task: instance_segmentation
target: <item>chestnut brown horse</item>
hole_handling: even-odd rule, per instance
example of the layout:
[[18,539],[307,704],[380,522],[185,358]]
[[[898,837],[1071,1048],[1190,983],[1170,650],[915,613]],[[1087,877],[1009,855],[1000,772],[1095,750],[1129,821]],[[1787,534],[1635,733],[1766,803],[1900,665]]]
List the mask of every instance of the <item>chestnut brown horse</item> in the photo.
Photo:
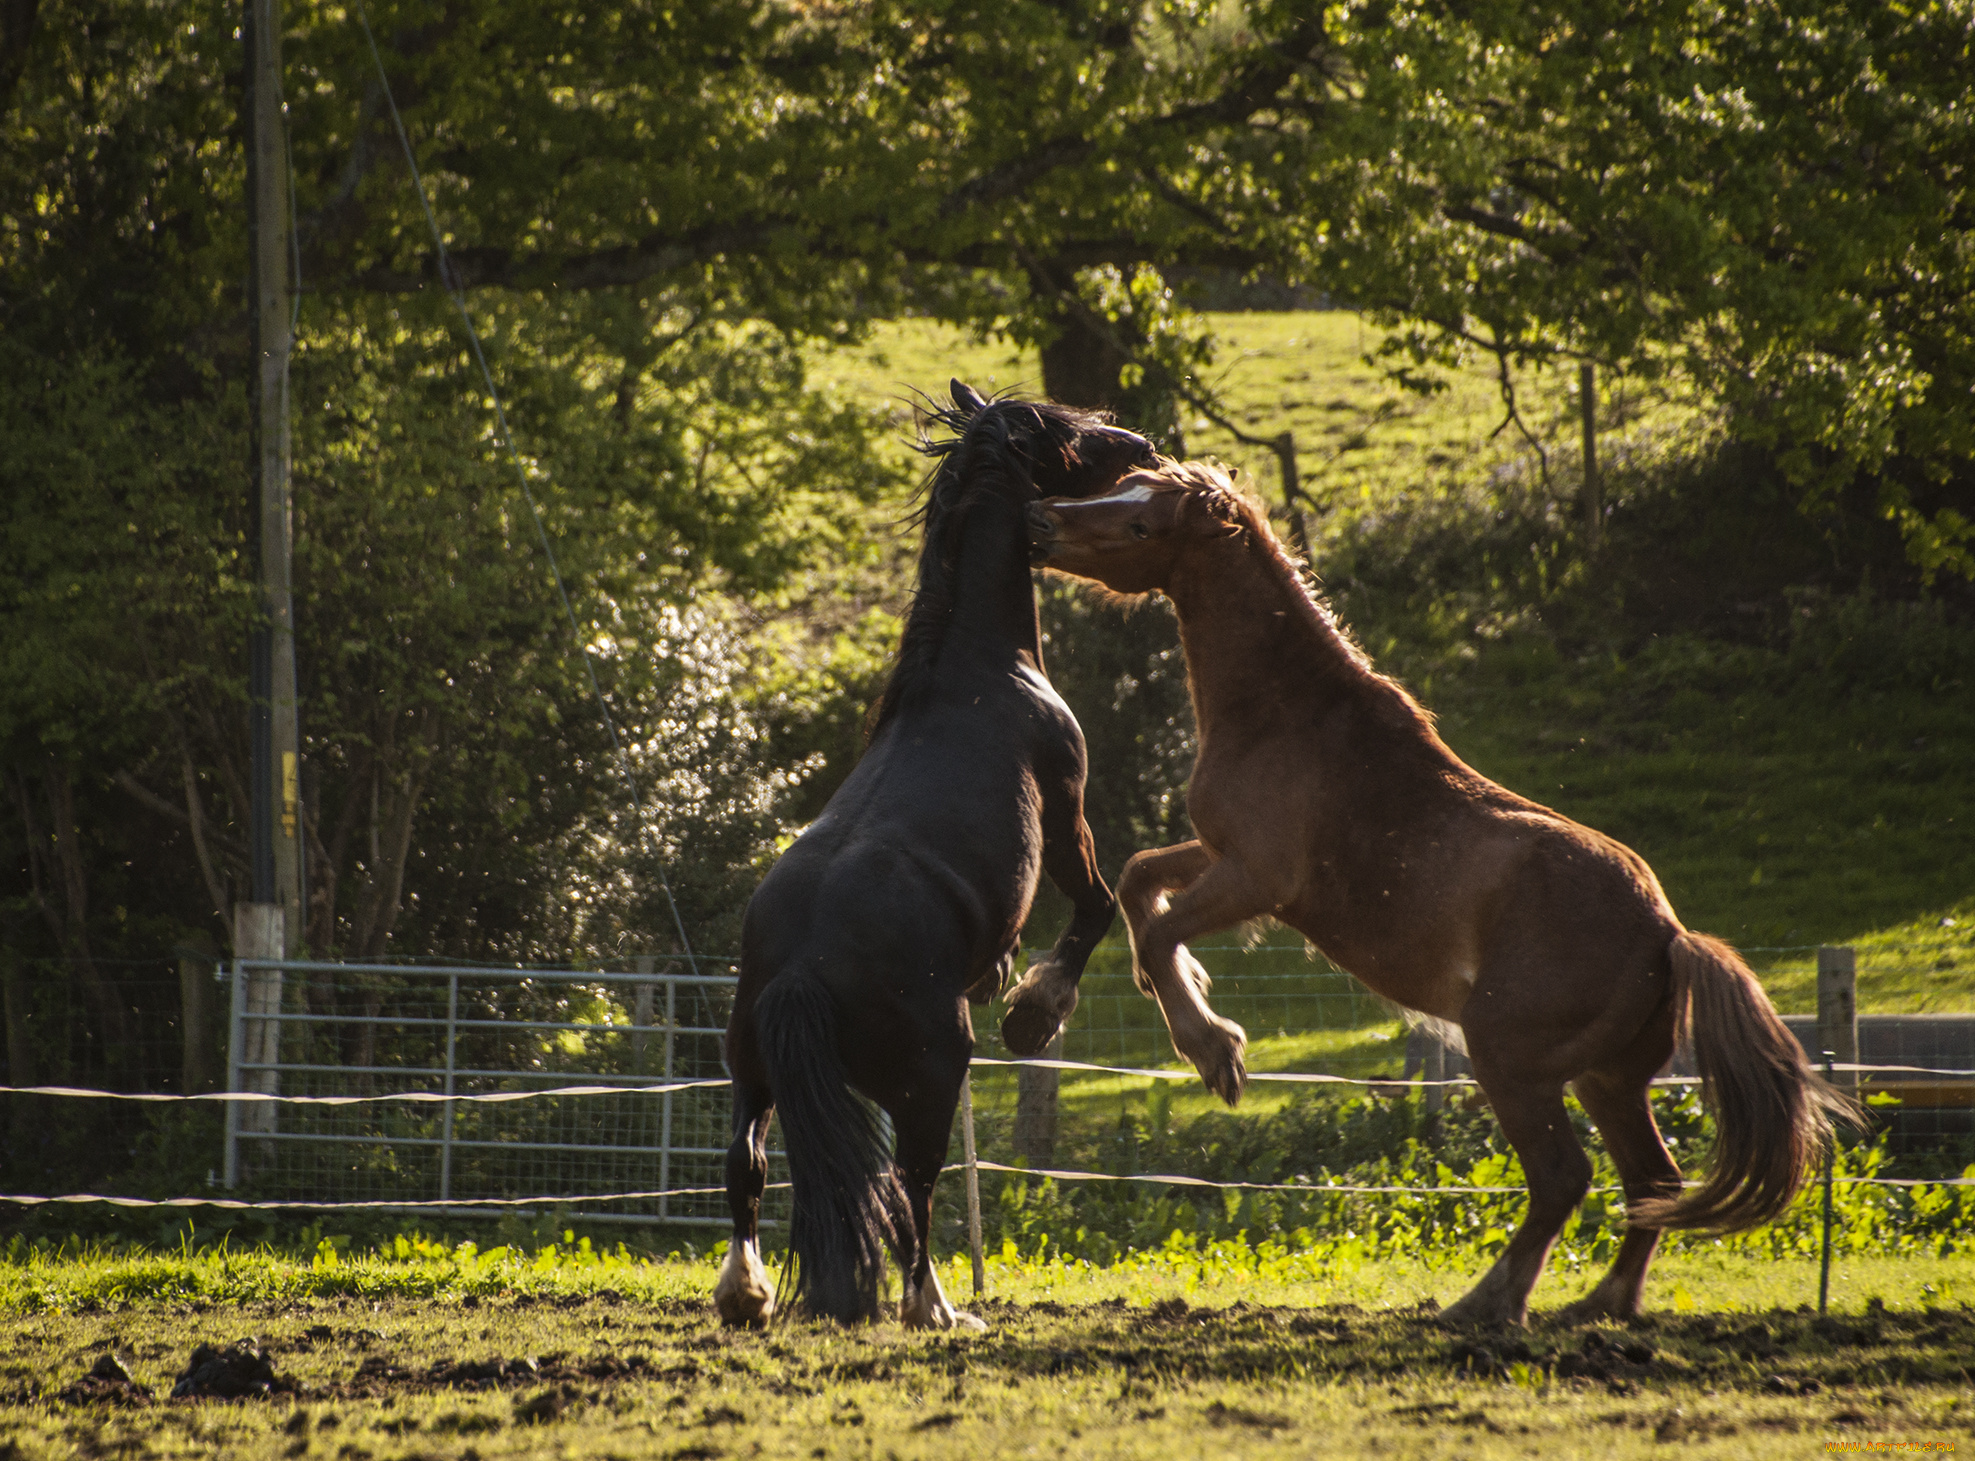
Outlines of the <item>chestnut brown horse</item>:
[[[1038,503],[1029,513],[1039,561],[1130,596],[1163,591],[1177,610],[1200,742],[1187,802],[1199,840],[1135,855],[1118,885],[1141,988],[1158,999],[1177,1050],[1231,1106],[1245,1084],[1244,1032],[1208,1009],[1205,974],[1184,941],[1262,915],[1283,921],[1376,992],[1463,1035],[1477,1077],[1523,1165],[1531,1197],[1527,1216],[1492,1269],[1446,1316],[1453,1323],[1520,1323],[1549,1251],[1588,1189],[1592,1168],[1573,1134],[1563,1099],[1569,1085],[1601,1132],[1622,1179],[1632,1221],[1611,1270],[1569,1317],[1632,1316],[1662,1228],[1733,1230],[1772,1220],[1790,1201],[1847,1103],[1813,1073],[1747,966],[1725,943],[1684,929],[1644,859],[1610,838],[1498,786],[1463,763],[1440,739],[1429,716],[1400,685],[1379,674],[1311,592],[1258,509],[1212,467],[1176,464],[1129,475],[1103,496]],[[1648,1084],[1688,1028],[1719,1135],[1708,1179],[1687,1196],[1648,1103]]]

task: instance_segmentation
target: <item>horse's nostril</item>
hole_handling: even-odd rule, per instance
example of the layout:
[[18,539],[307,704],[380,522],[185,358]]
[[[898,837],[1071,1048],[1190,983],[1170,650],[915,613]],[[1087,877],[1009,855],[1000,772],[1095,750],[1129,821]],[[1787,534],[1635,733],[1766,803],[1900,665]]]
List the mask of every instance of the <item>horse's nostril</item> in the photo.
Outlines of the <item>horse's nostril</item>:
[[1145,524],[1135,521],[1129,524],[1129,531],[1134,538],[1143,540],[1149,536],[1149,531]]

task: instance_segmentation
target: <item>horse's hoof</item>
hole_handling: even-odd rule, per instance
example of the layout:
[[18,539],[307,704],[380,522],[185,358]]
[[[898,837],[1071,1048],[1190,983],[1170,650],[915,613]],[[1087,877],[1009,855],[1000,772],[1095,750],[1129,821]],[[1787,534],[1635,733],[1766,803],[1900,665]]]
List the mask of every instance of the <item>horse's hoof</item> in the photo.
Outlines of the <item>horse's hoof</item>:
[[978,1316],[968,1312],[955,1310],[952,1316],[952,1328],[959,1331],[974,1333],[986,1333],[988,1324]]
[[1472,1305],[1466,1298],[1442,1312],[1436,1320],[1441,1327],[1452,1330],[1469,1330],[1493,1328],[1524,1327],[1525,1317],[1520,1314],[1507,1314],[1489,1305]]
[[731,1242],[714,1295],[714,1306],[725,1327],[766,1328],[773,1316],[776,1308],[774,1287],[760,1259],[757,1245],[753,1242]]
[[1221,1083],[1217,1092],[1230,1108],[1237,1107],[1245,1092],[1246,1078],[1245,1064],[1238,1056],[1223,1070]]
[[1552,1317],[1553,1322],[1561,1326],[1572,1327],[1606,1321],[1626,1322],[1637,1317],[1639,1311],[1637,1303],[1628,1308],[1612,1304],[1600,1298],[1595,1292],[1564,1307]]
[[1037,1005],[1017,1004],[1008,1009],[1001,1026],[1001,1035],[1005,1046],[1016,1056],[1025,1058],[1039,1056],[1062,1028],[1062,1021],[1055,1015]]
[[1207,1047],[1201,1054],[1189,1055],[1182,1049],[1181,1054],[1192,1061],[1207,1088],[1232,1108],[1238,1106],[1246,1085],[1245,1049],[1246,1043],[1245,1033],[1240,1026],[1215,1018],[1215,1027],[1207,1040]]

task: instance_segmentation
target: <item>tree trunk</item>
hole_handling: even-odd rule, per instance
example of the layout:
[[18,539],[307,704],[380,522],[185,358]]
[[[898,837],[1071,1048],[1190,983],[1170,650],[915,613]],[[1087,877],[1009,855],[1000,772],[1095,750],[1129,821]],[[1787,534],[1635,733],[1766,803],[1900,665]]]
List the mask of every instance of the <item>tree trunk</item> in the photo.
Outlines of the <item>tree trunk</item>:
[[1058,333],[1041,348],[1044,393],[1053,401],[1079,408],[1110,411],[1119,424],[1149,437],[1174,456],[1184,456],[1185,450],[1172,384],[1159,369],[1147,366],[1135,385],[1125,386],[1121,375],[1143,341],[1133,319],[1106,320],[1062,298],[1075,287],[1074,269],[1052,264],[1031,270],[1031,290],[1037,297],[1057,300],[1052,319]]
[[1061,332],[1041,350],[1044,393],[1057,403],[1087,409],[1115,410],[1121,394],[1120,373],[1129,360],[1112,342],[1097,333],[1080,315],[1063,312],[1056,316]]
[[[18,769],[10,781],[26,834],[31,895],[95,1013],[97,1032],[105,1051],[107,1069],[134,1064],[133,1025],[129,1009],[95,963],[88,935],[88,877],[75,818],[73,782],[66,771],[50,757],[41,768],[39,798],[26,773]],[[45,829],[40,822],[41,802],[50,818]]]

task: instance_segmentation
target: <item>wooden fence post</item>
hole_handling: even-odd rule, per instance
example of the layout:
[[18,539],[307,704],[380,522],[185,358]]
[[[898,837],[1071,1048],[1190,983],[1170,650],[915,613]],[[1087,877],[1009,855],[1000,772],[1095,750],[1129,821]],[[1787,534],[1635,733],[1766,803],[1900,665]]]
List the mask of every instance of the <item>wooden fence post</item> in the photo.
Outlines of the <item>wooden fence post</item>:
[[[272,1065],[279,1060],[283,974],[280,968],[252,968],[244,971],[244,1018],[239,1023],[240,1063],[252,1066]],[[235,905],[234,953],[238,959],[279,961],[285,956],[285,910],[280,903],[258,904],[243,903]],[[278,1127],[274,1103],[249,1103],[241,1109],[238,1129],[243,1133],[270,1133]],[[279,1073],[273,1069],[244,1070],[239,1085],[245,1091],[279,1095]]]
[[[1831,1053],[1837,1064],[1857,1064],[1859,1051],[1855,948],[1848,946],[1819,947],[1817,961],[1817,1049]],[[1838,1071],[1834,1080],[1840,1089],[1855,1093],[1859,1083],[1857,1071]]]
[[972,1265],[973,1295],[977,1300],[984,1295],[983,1223],[979,1181],[979,1173],[970,1074],[963,1076],[960,1094],[969,1246]]
[[179,972],[181,995],[182,1093],[192,1095],[215,1090],[221,1079],[218,1050],[217,1019],[216,944],[203,930],[191,936],[179,950]]
[[[1061,1072],[1053,1068],[1023,1065],[1017,1068],[1018,1092],[1012,1144],[1017,1155],[1028,1159],[1032,1166],[1053,1161],[1058,1122],[1058,1093]],[[1064,1038],[1060,1031],[1040,1054],[1046,1059],[1061,1059]]]

